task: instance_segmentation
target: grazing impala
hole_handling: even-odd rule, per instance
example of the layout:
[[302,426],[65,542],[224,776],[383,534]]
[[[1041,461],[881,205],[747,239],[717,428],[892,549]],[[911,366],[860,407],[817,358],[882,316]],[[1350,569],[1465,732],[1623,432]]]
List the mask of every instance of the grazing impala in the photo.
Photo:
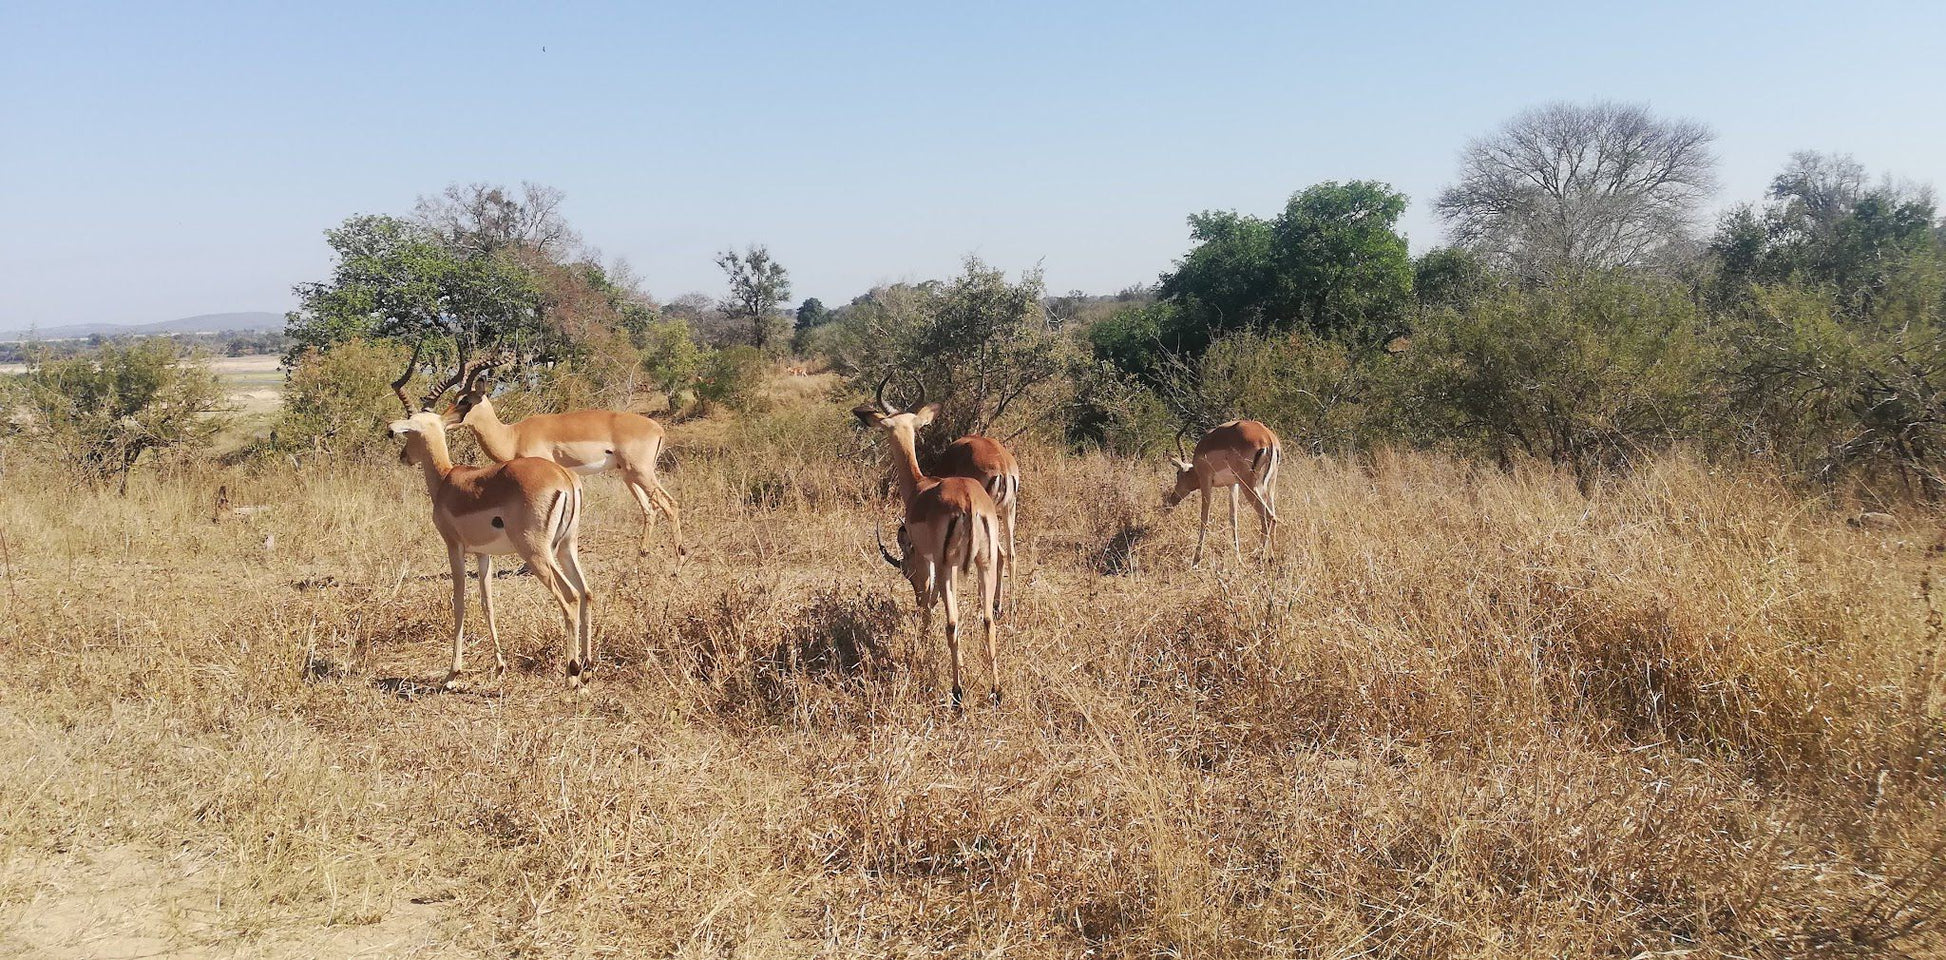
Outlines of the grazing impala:
[[[1201,491],[1201,518],[1195,560],[1200,563],[1207,526],[1212,488],[1229,486],[1234,549],[1241,556],[1237,496],[1240,488],[1261,518],[1263,551],[1269,551],[1276,522],[1274,483],[1281,455],[1278,437],[1262,423],[1252,420],[1234,420],[1214,428],[1200,439],[1193,452],[1175,461],[1176,474],[1173,489],[1163,497],[1164,508],[1172,508],[1191,493]],[[1178,452],[1182,454],[1180,431],[1177,436]]]
[[[940,455],[935,466],[935,475],[942,477],[963,477],[974,480],[986,490],[994,503],[1002,526],[1004,541],[1000,546],[1000,567],[997,579],[1002,587],[1001,597],[996,599],[996,610],[1005,613],[1005,597],[1014,593],[1015,547],[1015,531],[1020,483],[1018,463],[1009,450],[997,440],[978,434],[971,434],[954,440]],[[900,413],[884,399],[884,391],[889,381],[888,377],[879,384],[875,396],[875,405],[888,417]],[[921,383],[918,406],[926,406],[924,387]]]
[[942,601],[946,612],[946,636],[951,665],[951,703],[956,710],[962,705],[958,594],[961,574],[976,574],[984,625],[987,660],[993,682],[990,700],[998,704],[1003,692],[998,668],[995,611],[998,589],[999,544],[997,511],[990,495],[977,481],[963,477],[929,477],[920,472],[915,451],[916,430],[933,420],[938,406],[926,405],[915,412],[887,413],[879,406],[865,403],[852,411],[865,424],[885,431],[891,437],[893,466],[904,508],[904,521],[898,538],[904,556],[894,556],[879,540],[879,549],[886,562],[902,571],[913,587],[920,616],[920,640],[922,647],[930,632],[932,606]]
[[669,518],[677,556],[684,556],[679,512],[673,499],[657,481],[657,460],[665,444],[665,429],[654,420],[637,414],[598,409],[532,416],[510,425],[499,420],[480,371],[474,373],[447,417],[448,426],[465,425],[473,430],[483,451],[495,461],[506,462],[518,457],[542,457],[583,476],[617,470],[644,513],[640,552],[647,555],[658,509]]
[[453,582],[453,660],[443,685],[454,690],[463,668],[466,555],[477,555],[481,597],[499,671],[505,670],[493,609],[494,555],[518,554],[555,599],[565,619],[571,647],[565,670],[570,690],[582,686],[593,663],[592,596],[581,570],[576,546],[582,495],[578,478],[554,462],[538,458],[517,458],[485,468],[451,463],[442,416],[427,410],[390,424],[391,433],[407,438],[402,460],[420,465],[432,503],[434,525],[447,546]]

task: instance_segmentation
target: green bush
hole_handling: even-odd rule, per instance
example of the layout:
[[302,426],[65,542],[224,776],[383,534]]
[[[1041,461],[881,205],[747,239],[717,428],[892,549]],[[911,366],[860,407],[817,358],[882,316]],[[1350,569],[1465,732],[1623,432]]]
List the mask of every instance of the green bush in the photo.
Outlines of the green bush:
[[739,411],[749,411],[758,405],[759,391],[766,379],[768,363],[760,349],[744,345],[735,345],[716,351],[706,358],[696,384],[696,394],[701,401]]
[[1603,473],[1626,467],[1639,453],[1709,432],[1714,397],[1711,350],[1699,308],[1687,289],[1654,278],[1591,275],[1539,288],[1514,287],[1485,294],[1471,308],[1434,310],[1423,316],[1406,352],[1398,384],[1402,430],[1422,442],[1451,445],[1506,462],[1516,453],[1572,469],[1584,491]]
[[397,343],[356,338],[340,342],[324,352],[311,347],[299,351],[291,363],[282,413],[274,434],[278,448],[326,452],[341,457],[358,457],[392,449],[386,424],[402,415],[402,408],[391,384],[405,363],[408,350]]
[[32,441],[40,443],[84,478],[97,482],[116,481],[125,493],[129,474],[145,452],[190,451],[206,448],[227,423],[223,393],[214,374],[200,358],[181,358],[175,345],[166,339],[150,338],[133,341],[107,341],[95,354],[37,361],[11,392],[15,409],[6,411],[6,419]]

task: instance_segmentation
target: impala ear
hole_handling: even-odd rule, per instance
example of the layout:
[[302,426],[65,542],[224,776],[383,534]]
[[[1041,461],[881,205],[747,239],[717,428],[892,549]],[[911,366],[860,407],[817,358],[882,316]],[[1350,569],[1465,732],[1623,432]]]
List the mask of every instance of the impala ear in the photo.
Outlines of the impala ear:
[[939,403],[928,403],[914,413],[914,427],[923,427],[933,422],[939,411],[940,407]]
[[853,408],[852,413],[867,426],[876,427],[880,425],[883,415],[873,404],[862,404]]

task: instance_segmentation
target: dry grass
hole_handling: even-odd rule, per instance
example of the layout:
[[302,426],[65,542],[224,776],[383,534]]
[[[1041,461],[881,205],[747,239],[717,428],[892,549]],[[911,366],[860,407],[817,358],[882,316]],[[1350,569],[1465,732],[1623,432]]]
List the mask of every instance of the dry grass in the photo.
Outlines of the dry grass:
[[[684,506],[692,559],[633,556],[636,512],[613,477],[592,479],[584,544],[600,597],[601,669],[586,701],[563,696],[559,625],[526,577],[499,589],[513,671],[451,696],[418,685],[442,670],[448,584],[415,474],[393,464],[198,472],[141,482],[126,500],[16,468],[0,516],[10,560],[0,592],[0,953],[102,956],[129,930],[45,922],[113,875],[154,904],[128,921],[179,950],[219,955],[748,956],[840,955],[1457,957],[1940,953],[1942,738],[1937,645],[1918,592],[1931,525],[1867,532],[1785,488],[1671,459],[1589,501],[1553,474],[1483,472],[1437,457],[1380,455],[1363,464],[1291,460],[1283,473],[1281,554],[1265,566],[1227,556],[1191,569],[1195,504],[1161,515],[1162,467],[1026,449],[1020,603],[1002,638],[1010,700],[956,717],[943,709],[939,637],[915,647],[908,589],[871,554],[882,462],[832,403],[742,424],[684,423],[666,483]],[[218,482],[239,502],[276,504],[247,522],[208,522]]]

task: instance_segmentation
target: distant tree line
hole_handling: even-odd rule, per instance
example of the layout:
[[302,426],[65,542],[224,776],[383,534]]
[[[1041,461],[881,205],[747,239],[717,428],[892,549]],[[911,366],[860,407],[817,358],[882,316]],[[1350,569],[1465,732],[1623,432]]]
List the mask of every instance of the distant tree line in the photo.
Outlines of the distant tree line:
[[29,363],[41,359],[55,359],[96,353],[105,345],[119,339],[159,340],[172,343],[179,353],[199,352],[212,355],[232,357],[283,354],[290,348],[291,340],[281,331],[235,331],[204,333],[147,334],[121,338],[97,334],[86,337],[57,340],[31,340],[16,342],[0,342],[0,363]]
[[1658,118],[1639,106],[1551,104],[1515,118],[1462,151],[1458,181],[1435,200],[1454,242],[1412,258],[1396,226],[1407,199],[1378,181],[1324,182],[1297,192],[1274,218],[1212,210],[1189,217],[1191,248],[1153,285],[1117,299],[1043,296],[1036,274],[1008,286],[975,261],[957,280],[880,288],[834,311],[808,303],[800,310],[799,347],[822,355],[867,391],[888,375],[960,408],[954,429],[1031,430],[1129,453],[1162,449],[1179,430],[1198,431],[1239,415],[1268,421],[1301,449],[1342,454],[1387,444],[1443,449],[1504,464],[1535,460],[1567,469],[1585,490],[1656,452],[1680,445],[1705,456],[1761,461],[1792,475],[1826,481],[1855,476],[1938,497],[1946,488],[1946,229],[1928,189],[1872,177],[1848,156],[1795,154],[1760,199],[1705,222],[1716,174],[1711,132],[1699,122]]
[[[1153,282],[1103,296],[1048,293],[1038,270],[1013,275],[973,258],[954,277],[881,286],[834,305],[810,297],[791,307],[790,273],[760,244],[719,254],[729,294],[651,299],[624,263],[604,263],[563,219],[561,194],[543,186],[453,185],[404,216],[355,215],[325,234],[336,257],[328,277],[297,287],[299,307],[287,317],[289,392],[278,445],[345,452],[379,446],[400,394],[425,404],[473,370],[490,369],[508,414],[591,405],[671,410],[754,409],[773,360],[787,353],[816,358],[862,393],[941,402],[942,437],[975,430],[1145,455],[1234,416],[1268,421],[1293,449],[1343,455],[1387,444],[1438,449],[1506,465],[1527,461],[1557,465],[1588,490],[1656,452],[1678,447],[1825,482],[1851,477],[1938,498],[1946,488],[1946,229],[1929,189],[1871,175],[1847,156],[1793,155],[1763,195],[1709,220],[1716,171],[1708,128],[1624,104],[1552,104],[1518,116],[1463,149],[1455,182],[1434,199],[1452,242],[1413,257],[1397,227],[1408,198],[1377,180],[1330,181],[1303,188],[1269,218],[1228,210],[1191,214],[1188,249]],[[14,427],[57,412],[15,416]]]

